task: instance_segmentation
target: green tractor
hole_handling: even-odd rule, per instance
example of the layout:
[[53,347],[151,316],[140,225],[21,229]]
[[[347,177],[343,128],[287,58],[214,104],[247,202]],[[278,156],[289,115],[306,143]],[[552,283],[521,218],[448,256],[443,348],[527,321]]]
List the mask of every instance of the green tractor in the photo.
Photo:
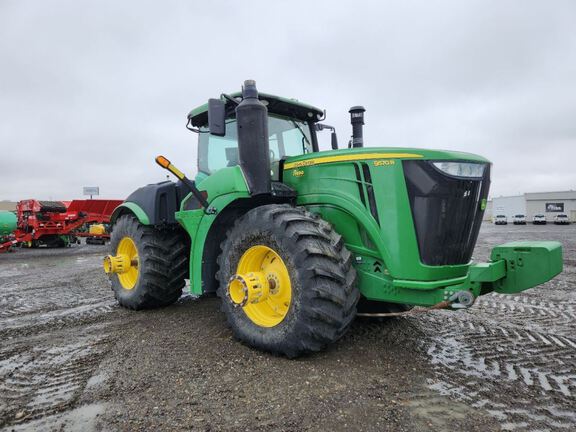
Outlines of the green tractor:
[[[161,155],[155,161],[180,179],[146,186],[133,192],[112,214],[111,254],[104,259],[104,266],[119,304],[135,310],[165,306],[176,302],[189,278],[191,294],[220,296],[223,311],[236,337],[251,347],[292,357],[320,350],[341,337],[357,315],[381,315],[402,313],[414,306],[457,309],[470,307],[478,296],[493,292],[516,293],[546,282],[562,271],[562,248],[558,242],[514,242],[495,247],[487,264],[470,262],[485,210],[490,180],[490,162],[480,156],[458,152],[403,148],[363,147],[363,107],[354,107],[350,110],[353,134],[347,149],[339,149],[333,127],[320,123],[326,115],[322,110],[295,100],[257,92],[255,81],[245,81],[241,94],[223,95],[189,112],[187,127],[198,135],[198,174],[193,182]],[[317,132],[332,129],[332,151],[319,151]]]

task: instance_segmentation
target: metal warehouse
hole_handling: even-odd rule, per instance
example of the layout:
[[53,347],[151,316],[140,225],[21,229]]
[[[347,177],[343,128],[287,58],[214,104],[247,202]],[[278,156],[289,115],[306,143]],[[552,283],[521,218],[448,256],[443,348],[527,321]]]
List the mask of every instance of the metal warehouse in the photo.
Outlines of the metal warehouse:
[[504,215],[510,220],[514,215],[519,214],[526,214],[526,204],[525,195],[520,195],[516,196],[500,197],[493,199],[492,210],[492,217],[495,217],[497,215]]
[[515,214],[524,214],[529,221],[534,215],[543,214],[548,221],[552,221],[554,217],[559,214],[566,214],[572,222],[576,222],[576,191],[570,190],[571,191],[543,192],[527,193],[518,196],[498,197],[493,198],[492,207],[492,216],[503,214],[510,220]]
[[544,214],[549,219],[560,213],[566,214],[572,222],[576,222],[576,191],[569,191],[552,192],[536,193],[525,193],[526,203],[526,215],[530,218],[537,214]]

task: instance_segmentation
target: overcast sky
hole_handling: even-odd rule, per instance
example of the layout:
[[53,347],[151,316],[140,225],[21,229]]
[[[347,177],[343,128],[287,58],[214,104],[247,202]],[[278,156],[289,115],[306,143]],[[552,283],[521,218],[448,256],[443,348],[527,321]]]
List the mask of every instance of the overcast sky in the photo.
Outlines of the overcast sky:
[[166,174],[153,162],[156,154],[164,154],[192,177],[195,170],[196,135],[184,129],[188,110],[223,92],[238,91],[244,79],[256,79],[259,90],[298,99],[328,109],[327,123],[337,126],[341,145],[350,134],[348,107],[360,104],[366,107],[365,141],[367,146],[405,146],[459,150],[481,154],[493,162],[492,196],[538,191],[576,189],[576,1],[372,1],[153,1],[50,1],[0,0],[0,200],[82,198],[82,186],[100,186],[101,198],[123,198],[143,184],[164,180]]

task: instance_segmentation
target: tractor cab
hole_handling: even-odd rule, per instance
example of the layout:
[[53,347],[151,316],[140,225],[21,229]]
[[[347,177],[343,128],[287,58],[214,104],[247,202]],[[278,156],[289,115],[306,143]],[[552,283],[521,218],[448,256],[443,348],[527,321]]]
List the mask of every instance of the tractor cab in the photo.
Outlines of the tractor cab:
[[[317,135],[318,123],[324,116],[324,112],[318,108],[300,102],[294,99],[288,99],[269,94],[259,93],[259,100],[267,107],[269,155],[272,182],[280,180],[280,164],[289,157],[303,155],[318,151]],[[198,134],[198,161],[196,181],[199,182],[220,169],[240,165],[237,125],[235,108],[241,100],[241,92],[223,97],[219,108],[223,109],[225,124],[221,134],[210,133],[210,104],[205,104],[191,111],[188,117],[188,128]]]

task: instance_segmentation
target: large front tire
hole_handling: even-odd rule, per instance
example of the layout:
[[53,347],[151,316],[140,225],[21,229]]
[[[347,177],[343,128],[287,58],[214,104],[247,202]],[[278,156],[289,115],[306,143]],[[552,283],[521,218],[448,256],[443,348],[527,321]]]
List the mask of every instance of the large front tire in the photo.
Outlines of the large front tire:
[[[237,221],[227,234],[227,238],[222,244],[222,252],[218,260],[219,267],[218,276],[219,283],[218,294],[222,301],[222,308],[236,337],[246,344],[262,350],[293,357],[320,350],[341,337],[349,327],[355,316],[359,293],[356,284],[356,272],[352,265],[352,255],[344,246],[342,239],[327,222],[301,208],[296,208],[286,205],[266,205],[251,210]],[[271,281],[270,293],[266,300],[253,303],[239,304],[242,299],[242,291],[238,281],[259,276],[261,281]]]
[[112,255],[116,256],[121,253],[127,255],[131,264],[130,268],[123,273],[110,273],[111,286],[117,300],[121,306],[135,310],[157,308],[172,304],[181,296],[188,270],[187,248],[181,231],[173,229],[157,229],[143,225],[131,215],[124,215],[117,220],[111,235],[110,246]]

